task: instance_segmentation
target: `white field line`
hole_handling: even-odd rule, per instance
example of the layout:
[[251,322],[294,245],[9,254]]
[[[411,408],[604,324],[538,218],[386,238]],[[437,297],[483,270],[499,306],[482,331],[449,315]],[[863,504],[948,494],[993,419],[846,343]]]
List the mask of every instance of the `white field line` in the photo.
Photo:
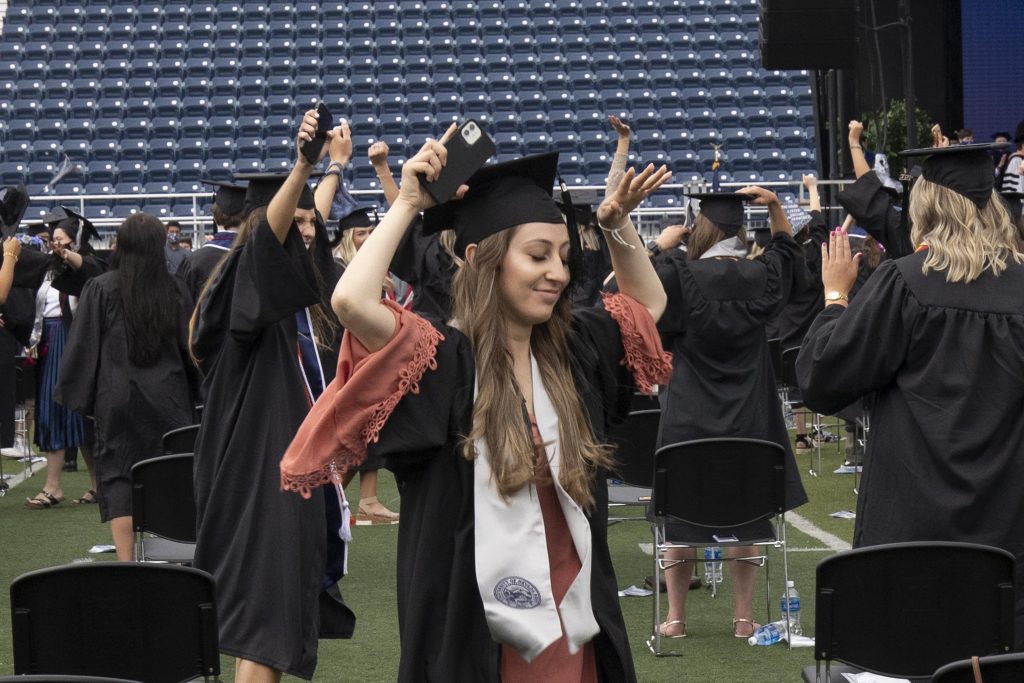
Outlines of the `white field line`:
[[[842,539],[818,527],[802,516],[793,512],[787,512],[786,521],[799,531],[823,543],[826,547],[807,548],[789,547],[788,552],[836,552],[850,549],[851,545]],[[638,543],[640,550],[647,555],[653,555],[653,543]]]

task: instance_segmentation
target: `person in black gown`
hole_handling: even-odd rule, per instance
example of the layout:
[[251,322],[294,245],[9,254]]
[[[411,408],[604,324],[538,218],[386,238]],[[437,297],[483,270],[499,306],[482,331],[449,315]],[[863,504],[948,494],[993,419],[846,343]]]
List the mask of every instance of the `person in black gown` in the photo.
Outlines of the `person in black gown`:
[[915,151],[929,153],[909,199],[915,254],[883,261],[847,308],[845,297],[856,278],[858,258],[851,258],[845,233],[833,234],[822,271],[827,305],[811,327],[796,363],[802,396],[810,407],[830,413],[868,394],[874,394],[866,462],[857,507],[854,543],[857,547],[904,541],[966,541],[1002,547],[1016,556],[1016,648],[1024,646],[1024,449],[1024,300],[1024,259],[1006,209],[993,191],[992,161],[988,149],[954,148]]
[[214,185],[216,189],[213,210],[213,219],[216,231],[211,240],[185,255],[177,270],[177,275],[185,281],[193,301],[197,300],[199,295],[215,267],[231,248],[240,226],[245,216],[243,212],[246,186],[232,182],[205,180],[205,183]]
[[[195,566],[213,574],[217,582],[221,652],[238,657],[238,680],[277,681],[282,672],[311,680],[316,667],[323,595],[326,586],[326,495],[306,500],[280,491],[277,465],[319,391],[326,385],[321,356],[332,345],[338,322],[324,302],[330,297],[321,284],[330,279],[333,261],[306,182],[314,167],[300,155],[287,177],[250,179],[246,204],[247,218],[230,253],[219,263],[201,296],[190,325],[191,350],[204,374],[204,415],[196,443],[195,482],[198,527]],[[316,112],[306,112],[296,143],[301,147],[316,129]]]
[[[673,250],[657,258],[657,267],[669,301],[658,327],[672,350],[674,367],[663,401],[658,446],[704,438],[743,437],[773,441],[786,449],[786,509],[793,509],[807,501],[793,455],[776,388],[767,341],[766,323],[777,315],[785,303],[793,262],[799,258],[800,249],[790,234],[790,225],[776,195],[762,188],[750,187],[733,194],[720,193],[695,195],[702,202],[686,251]],[[693,561],[676,565],[666,571],[669,605],[666,621],[658,627],[665,637],[685,636],[687,596]],[[730,563],[734,589],[733,626],[735,636],[746,638],[753,632],[752,603],[756,567],[744,562]],[[759,259],[746,259],[746,239],[742,233],[744,200],[768,206],[772,237]],[[670,559],[693,560],[693,549],[669,550]],[[749,556],[749,547],[732,548],[736,556]],[[670,541],[675,533],[671,522],[667,531]]]
[[[454,132],[454,126],[440,142],[429,142],[403,166],[402,193],[346,270],[331,301],[347,329],[337,379],[316,405],[281,463],[282,486],[307,496],[372,453],[383,456],[397,478],[403,500],[398,552],[398,603],[401,643],[400,682],[523,680],[507,672],[530,670],[536,680],[636,680],[606,539],[607,494],[600,447],[610,421],[624,418],[632,391],[625,347],[639,381],[667,378],[668,360],[658,344],[655,323],[665,299],[640,239],[625,214],[669,177],[666,169],[626,173],[619,191],[601,207],[602,226],[615,229],[625,244],[610,245],[623,294],[607,296],[598,307],[570,309],[570,233],[551,195],[558,154],[539,155],[484,168],[469,180],[467,197],[429,211],[423,220],[429,232],[450,227],[456,230],[455,251],[466,259],[455,275],[455,322],[423,318],[380,298],[380,284],[402,237],[418,211],[433,205],[416,176],[436,177],[445,162],[444,140]],[[575,673],[569,678],[531,667],[564,666]],[[566,588],[565,567],[572,582],[572,601],[552,598]],[[491,448],[493,432],[507,433],[506,447]],[[531,434],[532,419],[549,448]],[[545,547],[561,528],[561,542]]]
[[89,281],[84,287],[62,360],[55,399],[68,408],[95,421],[95,464],[101,521],[109,522],[119,561],[133,560],[131,467],[139,461],[160,455],[162,434],[193,423],[193,367],[188,357],[186,330],[192,300],[182,282],[166,272],[164,255],[165,229],[159,219],[142,213],[127,218],[118,229],[118,258],[114,269]]

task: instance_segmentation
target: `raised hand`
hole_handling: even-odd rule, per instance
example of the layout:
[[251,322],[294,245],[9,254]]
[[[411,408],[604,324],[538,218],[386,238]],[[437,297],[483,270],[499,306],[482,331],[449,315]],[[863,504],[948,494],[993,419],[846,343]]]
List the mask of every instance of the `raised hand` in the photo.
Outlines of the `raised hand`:
[[780,203],[777,195],[773,192],[765,188],[757,186],[748,186],[737,190],[737,193],[748,195],[753,198],[751,202],[753,205],[767,206]]
[[[417,174],[424,174],[428,182],[434,181],[439,175],[447,161],[447,150],[444,145],[454,134],[458,127],[457,123],[452,123],[440,140],[428,139],[418,152],[403,165],[398,200],[406,202],[420,211],[433,207],[436,203],[429,193],[424,190]],[[466,190],[464,185],[457,196],[461,196]]]
[[860,144],[861,137],[864,129],[864,126],[862,122],[855,120],[851,120],[848,125],[848,139],[851,144]]
[[22,245],[21,240],[17,237],[14,236],[6,238],[3,242],[3,252],[5,256],[10,255],[16,259],[19,257]]
[[[316,133],[319,115],[314,108],[306,112],[300,125],[296,140],[297,147],[301,147],[305,143],[311,141]],[[324,145],[319,155],[318,162],[324,158],[328,151],[329,145]],[[304,164],[309,165],[304,156],[300,153],[298,156],[298,164]],[[334,131],[328,131],[327,135],[329,142],[333,137]]]
[[620,138],[630,139],[631,135],[631,130],[629,126],[616,116],[612,115],[608,115],[608,121]]
[[844,297],[848,295],[856,280],[861,257],[861,253],[852,256],[848,237],[845,229],[837,228],[830,233],[829,244],[822,244],[822,281],[826,296],[836,293]]
[[671,179],[672,174],[664,164],[656,170],[654,164],[649,164],[641,173],[637,174],[634,168],[628,169],[613,194],[605,199],[598,208],[598,220],[601,225],[610,229],[616,229],[622,226],[632,211],[636,209],[639,204],[664,184]]
[[353,144],[350,127],[347,122],[343,122],[340,126],[335,127],[330,138],[329,151],[330,157],[332,164],[336,163],[342,166],[347,166],[352,156]]
[[809,190],[814,190],[817,186],[817,177],[811,174],[807,174],[802,176],[802,182],[805,187]]
[[661,251],[665,251],[677,247],[681,242],[684,236],[690,232],[689,229],[680,224],[666,226],[654,241],[655,241]]
[[368,152],[368,157],[371,164],[373,167],[386,166],[389,153],[389,147],[387,143],[383,141],[377,141],[370,146]]

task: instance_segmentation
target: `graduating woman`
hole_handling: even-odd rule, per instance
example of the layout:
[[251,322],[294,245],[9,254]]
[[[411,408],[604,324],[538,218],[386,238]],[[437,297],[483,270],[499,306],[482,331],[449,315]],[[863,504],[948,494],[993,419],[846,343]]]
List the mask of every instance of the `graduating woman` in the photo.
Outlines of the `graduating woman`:
[[118,229],[118,248],[115,269],[91,280],[84,287],[62,361],[56,394],[58,402],[84,416],[95,418],[96,432],[95,468],[101,521],[109,522],[119,561],[133,560],[131,467],[141,460],[159,455],[163,433],[193,423],[194,383],[191,379],[192,366],[188,358],[186,331],[191,301],[183,281],[170,275],[164,266],[165,229],[160,219],[144,214],[136,214],[126,219]]
[[[217,266],[202,293],[191,323],[191,349],[204,374],[204,414],[196,445],[195,482],[198,527],[195,566],[213,574],[217,582],[220,651],[238,658],[236,677],[246,681],[277,681],[282,672],[311,680],[316,666],[325,589],[332,589],[325,577],[327,532],[325,507],[328,491],[307,501],[279,490],[279,460],[326,381],[321,355],[330,350],[338,325],[328,303],[334,268],[324,226],[317,216],[313,195],[306,183],[314,167],[301,154],[290,174],[250,174],[246,202],[247,217],[230,252]],[[305,114],[296,143],[301,147],[317,128],[315,110]]]
[[847,296],[857,277],[859,256],[852,259],[845,233],[832,234],[828,252],[823,251],[823,279],[826,307],[813,324],[796,362],[802,397],[812,409],[828,413],[874,392],[867,456],[857,508],[854,546],[906,541],[966,541],[1001,547],[1015,554],[1017,597],[1016,626],[1017,648],[1024,646],[1024,463],[1024,343],[1024,259],[1006,209],[995,193],[989,145],[977,145],[913,151],[932,154],[922,164],[922,176],[913,186],[909,207],[916,253],[902,258],[883,261],[847,309]]
[[[790,225],[776,195],[765,189],[751,186],[732,194],[721,193],[692,195],[702,201],[686,253],[674,249],[659,259],[658,270],[669,301],[658,328],[671,343],[674,367],[664,401],[657,446],[704,438],[739,437],[763,439],[778,443],[786,449],[786,509],[796,508],[807,500],[792,453],[788,434],[776,390],[765,327],[781,310],[791,278],[791,267],[801,251],[790,234]],[[672,566],[666,573],[669,604],[666,622],[658,626],[663,636],[680,638],[686,636],[686,602],[693,561]],[[756,568],[744,561],[731,563],[734,592],[733,624],[735,637],[748,638],[756,626],[751,615]],[[747,259],[743,220],[743,201],[768,207],[772,237],[759,259]],[[675,549],[667,556],[671,559],[693,560],[693,549]],[[748,556],[750,547],[732,548],[734,556]],[[668,538],[678,534],[669,523]]]
[[551,196],[558,154],[541,155],[487,167],[470,179],[465,197],[426,212],[426,230],[455,229],[457,254],[465,258],[454,278],[454,320],[427,320],[380,298],[380,285],[402,236],[419,211],[434,205],[416,175],[436,178],[446,164],[445,140],[454,133],[454,125],[440,142],[430,141],[404,165],[399,197],[349,266],[331,300],[346,330],[337,377],[298,434],[281,465],[282,487],[310,496],[316,486],[359,464],[369,451],[384,457],[399,483],[402,499],[398,554],[398,597],[401,643],[400,681],[636,680],[606,539],[607,502],[605,468],[612,462],[603,439],[610,421],[625,417],[632,391],[629,370],[643,387],[668,375],[667,357],[660,348],[654,324],[664,306],[664,294],[627,213],[671,176],[666,169],[627,172],[614,196],[601,205],[601,226],[618,231],[624,243],[611,246],[622,294],[607,296],[601,306],[571,311],[570,278],[576,244]]

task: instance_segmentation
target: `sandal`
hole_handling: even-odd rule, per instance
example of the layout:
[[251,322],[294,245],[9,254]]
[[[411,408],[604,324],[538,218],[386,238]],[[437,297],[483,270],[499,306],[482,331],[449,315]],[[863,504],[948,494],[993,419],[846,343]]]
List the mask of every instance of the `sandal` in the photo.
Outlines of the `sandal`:
[[63,501],[63,497],[56,497],[43,490],[33,498],[27,498],[24,503],[26,508],[33,509],[45,509],[53,507]]
[[[678,639],[686,638],[686,623],[681,620],[673,620],[661,623],[656,630],[656,635],[667,638]],[[681,628],[680,633],[671,636],[667,631],[672,627],[680,624]]]
[[81,496],[71,501],[74,504],[97,504],[97,495],[95,490],[90,489]]
[[[749,619],[741,618],[733,619],[734,635],[737,638],[748,639],[761,625],[756,623]],[[750,633],[744,634],[738,633],[736,627],[740,623],[750,625]]]
[[[358,508],[357,521],[368,521],[372,524],[394,524],[399,522],[400,518],[400,514],[387,509],[384,505],[380,503],[377,497],[372,497],[360,499]],[[380,508],[377,512],[371,511],[371,507]]]
[[795,451],[798,453],[805,453],[814,449],[813,443],[806,434],[797,434],[795,438]]

